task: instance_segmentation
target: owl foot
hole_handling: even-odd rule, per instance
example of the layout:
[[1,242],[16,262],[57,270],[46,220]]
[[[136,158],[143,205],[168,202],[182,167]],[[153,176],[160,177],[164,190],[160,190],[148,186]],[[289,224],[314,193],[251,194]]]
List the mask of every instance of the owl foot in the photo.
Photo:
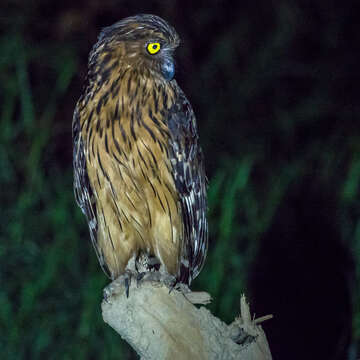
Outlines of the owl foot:
[[123,275],[120,276],[114,280],[108,285],[104,288],[103,293],[103,297],[106,302],[109,302],[110,298],[115,295],[121,293],[125,287],[126,296],[129,297],[129,292],[132,280],[135,279],[136,283],[138,287],[145,282],[151,282],[155,286],[159,286],[164,285],[169,289],[169,293],[175,289],[184,293],[188,291],[188,287],[184,284],[179,283],[175,276],[162,271],[149,271],[139,272],[127,269],[126,269]]
[[176,282],[176,277],[167,273],[164,273],[160,271],[149,271],[151,272],[146,272],[139,274],[142,277],[138,280],[138,284],[140,284],[145,281],[150,282],[161,284],[163,284],[169,288],[172,289],[174,285]]
[[109,285],[104,288],[103,293],[104,300],[108,302],[111,296],[115,295],[121,292],[123,287],[124,286],[125,286],[126,296],[129,297],[129,290],[131,283],[132,278],[138,279],[137,278],[139,274],[130,270],[126,269],[124,274],[120,276],[116,279],[112,281]]

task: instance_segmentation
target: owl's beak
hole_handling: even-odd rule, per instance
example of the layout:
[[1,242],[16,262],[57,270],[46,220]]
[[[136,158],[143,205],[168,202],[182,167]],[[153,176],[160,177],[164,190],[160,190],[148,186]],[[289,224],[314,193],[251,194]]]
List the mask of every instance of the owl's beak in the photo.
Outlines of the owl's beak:
[[167,81],[171,81],[174,77],[175,73],[175,65],[174,60],[172,56],[166,56],[163,60],[162,64],[161,65],[161,72],[164,77]]

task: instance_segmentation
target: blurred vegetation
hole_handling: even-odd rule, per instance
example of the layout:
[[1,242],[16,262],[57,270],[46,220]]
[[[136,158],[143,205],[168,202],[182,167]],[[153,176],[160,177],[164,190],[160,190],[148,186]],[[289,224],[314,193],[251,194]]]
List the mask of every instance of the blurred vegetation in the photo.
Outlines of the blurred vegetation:
[[[276,311],[274,320],[264,326],[275,358],[355,359],[360,342],[360,297],[357,285],[360,280],[360,208],[359,204],[360,156],[359,106],[356,81],[359,77],[359,33],[354,31],[357,18],[350,1],[337,4],[323,3],[307,5],[301,1],[280,1],[275,4],[208,0],[205,4],[186,1],[140,1],[136,3],[114,0],[49,4],[43,0],[30,2],[14,1],[3,3],[0,20],[0,200],[1,204],[0,247],[0,359],[135,359],[134,352],[101,320],[100,303],[107,280],[101,271],[91,246],[86,221],[75,204],[72,191],[71,128],[72,114],[86,71],[87,55],[100,29],[126,16],[142,12],[157,13],[174,25],[184,41],[178,52],[178,80],[190,99],[197,115],[210,180],[209,195],[210,247],[204,270],[194,284],[194,288],[209,291],[215,299],[210,310],[228,322],[238,314],[239,293],[246,291],[258,316]],[[320,313],[325,322],[293,332],[303,316],[312,316],[315,322]],[[310,337],[317,340],[318,351],[304,345]],[[296,266],[296,277],[289,269]]]

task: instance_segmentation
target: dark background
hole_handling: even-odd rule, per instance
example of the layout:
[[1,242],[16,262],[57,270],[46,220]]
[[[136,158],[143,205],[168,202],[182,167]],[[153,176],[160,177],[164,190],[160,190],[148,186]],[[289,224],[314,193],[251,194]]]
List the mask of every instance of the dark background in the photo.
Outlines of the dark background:
[[91,246],[85,219],[75,204],[72,189],[72,153],[71,130],[72,113],[86,73],[87,56],[101,28],[130,15],[147,12],[160,15],[174,25],[183,41],[177,53],[178,67],[176,78],[190,100],[196,113],[210,181],[209,196],[210,247],[205,267],[192,288],[209,291],[215,300],[209,309],[229,323],[239,313],[239,295],[245,292],[257,317],[273,313],[275,318],[263,324],[274,359],[357,359],[360,342],[360,299],[357,285],[360,279],[360,216],[359,195],[360,168],[359,45],[358,14],[353,1],[216,1],[117,1],[113,0],[55,1],[2,1],[0,15],[0,358],[6,359],[135,359],[134,352],[101,320],[100,305],[103,288],[107,282]]

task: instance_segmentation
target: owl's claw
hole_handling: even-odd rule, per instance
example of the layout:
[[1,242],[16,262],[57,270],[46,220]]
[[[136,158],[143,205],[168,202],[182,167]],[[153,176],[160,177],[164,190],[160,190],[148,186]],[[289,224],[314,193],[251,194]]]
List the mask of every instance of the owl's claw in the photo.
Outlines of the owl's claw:
[[138,288],[144,278],[146,274],[146,272],[142,272],[138,274],[136,278],[136,282]]
[[129,291],[131,284],[131,278],[133,277],[137,278],[139,274],[136,274],[129,270],[126,270],[125,273],[114,280],[108,285],[104,288],[103,293],[103,297],[106,302],[109,302],[109,299],[113,296],[121,292],[123,288],[124,285],[127,298],[129,297]]
[[131,283],[131,277],[132,275],[128,273],[130,272],[125,272],[124,276],[124,280],[126,292],[127,299],[129,296],[129,290]]

